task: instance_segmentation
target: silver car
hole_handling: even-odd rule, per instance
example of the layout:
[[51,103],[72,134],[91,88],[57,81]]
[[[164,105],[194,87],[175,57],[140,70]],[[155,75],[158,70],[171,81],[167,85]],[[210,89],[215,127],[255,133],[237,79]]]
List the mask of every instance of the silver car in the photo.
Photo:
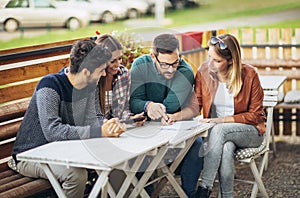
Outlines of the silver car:
[[133,18],[137,18],[146,14],[148,10],[148,6],[149,7],[147,2],[139,0],[116,0],[114,1],[119,1],[123,3],[127,8],[127,17],[132,19]]
[[2,25],[5,31],[12,32],[17,30],[22,27],[22,28],[29,27],[66,27],[72,30],[78,29],[81,27],[87,26],[89,23],[89,15],[86,11],[67,8],[57,8],[52,4],[50,0],[0,0],[2,1],[6,1],[5,3],[1,3],[0,14],[0,25]]

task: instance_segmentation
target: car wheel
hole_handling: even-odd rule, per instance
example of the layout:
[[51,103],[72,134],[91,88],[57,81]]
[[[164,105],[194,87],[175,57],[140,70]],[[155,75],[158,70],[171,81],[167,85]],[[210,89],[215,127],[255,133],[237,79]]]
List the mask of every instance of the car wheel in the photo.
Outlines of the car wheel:
[[81,25],[80,21],[76,18],[70,18],[67,23],[67,28],[71,30],[76,30],[80,28],[81,26]]
[[19,29],[19,24],[17,20],[13,19],[9,19],[4,23],[4,27],[5,31],[10,32],[14,32]]
[[137,18],[139,17],[139,13],[138,10],[134,9],[130,9],[128,12],[128,18],[132,19]]
[[108,11],[106,12],[102,15],[102,19],[100,20],[104,23],[112,23],[115,19],[114,15],[110,12]]
[[183,9],[185,6],[185,2],[182,0],[172,0],[171,3],[172,3],[172,7],[175,9]]

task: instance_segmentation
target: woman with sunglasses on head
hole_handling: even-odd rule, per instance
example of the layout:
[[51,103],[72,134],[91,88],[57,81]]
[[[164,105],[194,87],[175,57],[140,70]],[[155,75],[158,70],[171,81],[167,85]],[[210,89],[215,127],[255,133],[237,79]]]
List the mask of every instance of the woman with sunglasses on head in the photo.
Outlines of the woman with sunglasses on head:
[[[204,119],[199,122],[206,122],[217,123],[210,131],[206,139],[201,153],[204,157],[204,162],[202,180],[196,194],[196,197],[209,197],[217,173],[219,173],[219,177],[222,197],[233,197],[234,167],[234,153],[237,148],[258,147],[262,143],[265,130],[265,114],[263,108],[263,92],[258,75],[254,67],[242,63],[240,46],[236,38],[230,34],[225,34],[211,38],[208,44],[208,60],[202,64],[197,72],[195,79],[195,93],[200,110],[202,109]],[[174,120],[180,120],[180,117],[191,117],[199,114],[192,114],[192,108],[188,107],[176,115],[170,117]]]
[[[143,118],[143,113],[134,116],[130,113],[129,109],[130,87],[131,82],[129,70],[125,66],[121,65],[122,59],[122,46],[118,40],[112,36],[107,34],[104,34],[100,36],[94,41],[98,44],[101,44],[107,47],[112,53],[112,57],[108,64],[105,77],[100,78],[96,94],[96,109],[98,117],[103,117],[109,119],[113,117],[118,118],[122,120],[126,120],[139,118]],[[141,125],[144,123],[144,120],[143,120],[137,124]]]
[[208,56],[208,61],[201,66],[197,73],[195,81],[195,93],[198,100],[199,106],[203,111],[203,122],[212,122],[216,124],[210,131],[207,141],[207,146],[204,150],[204,163],[202,180],[197,192],[196,197],[209,197],[217,172],[219,176],[222,198],[230,197],[234,197],[233,189],[234,175],[234,153],[237,148],[258,147],[262,143],[265,130],[265,115],[263,107],[263,92],[258,75],[254,67],[242,63],[240,46],[237,39],[232,34],[224,34],[217,37],[212,37],[208,44],[209,45]]

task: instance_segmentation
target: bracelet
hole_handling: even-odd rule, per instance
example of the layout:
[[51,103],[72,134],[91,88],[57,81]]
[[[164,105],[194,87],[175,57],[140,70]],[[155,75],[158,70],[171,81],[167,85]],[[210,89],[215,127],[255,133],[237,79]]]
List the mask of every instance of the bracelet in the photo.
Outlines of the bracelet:
[[152,101],[147,101],[144,106],[144,112],[147,112],[147,108],[148,104]]

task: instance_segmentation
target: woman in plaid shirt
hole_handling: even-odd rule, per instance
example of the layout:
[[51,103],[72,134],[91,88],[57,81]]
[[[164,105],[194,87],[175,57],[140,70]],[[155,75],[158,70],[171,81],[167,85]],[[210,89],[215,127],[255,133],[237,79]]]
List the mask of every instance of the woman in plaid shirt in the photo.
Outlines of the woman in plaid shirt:
[[98,117],[104,117],[108,119],[115,117],[121,120],[126,120],[142,116],[144,114],[138,114],[134,116],[130,113],[129,108],[130,86],[131,81],[130,78],[130,74],[128,70],[125,66],[121,65],[122,59],[122,46],[119,41],[112,36],[107,34],[103,34],[96,39],[96,44],[100,43],[104,45],[111,51],[112,55],[111,61],[110,61],[106,70],[106,76],[100,79],[96,93],[96,109]]

